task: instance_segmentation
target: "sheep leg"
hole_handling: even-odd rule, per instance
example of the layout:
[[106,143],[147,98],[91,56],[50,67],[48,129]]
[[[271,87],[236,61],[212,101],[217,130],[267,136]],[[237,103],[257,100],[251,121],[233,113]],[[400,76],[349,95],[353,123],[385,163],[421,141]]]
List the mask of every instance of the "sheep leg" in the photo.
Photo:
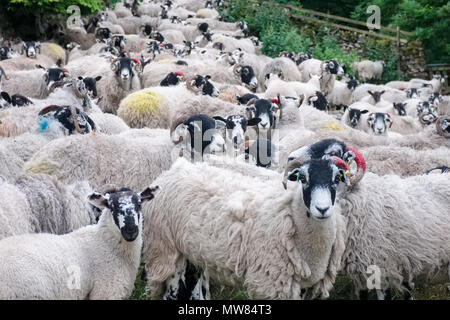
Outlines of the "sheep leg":
[[166,281],[166,291],[163,297],[163,300],[204,300],[209,298],[209,281],[207,273],[202,273],[202,271],[197,269],[194,265],[182,258],[177,264],[177,270],[170,280]]

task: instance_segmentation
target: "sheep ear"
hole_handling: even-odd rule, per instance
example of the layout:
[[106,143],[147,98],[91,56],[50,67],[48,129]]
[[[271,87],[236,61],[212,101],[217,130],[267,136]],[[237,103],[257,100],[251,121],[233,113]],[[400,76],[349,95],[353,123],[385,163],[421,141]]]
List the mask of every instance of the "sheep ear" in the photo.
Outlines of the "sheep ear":
[[345,185],[347,181],[347,175],[344,169],[339,169],[340,177],[340,181],[344,183]]
[[365,114],[369,112],[368,110],[363,110],[362,109],[361,114]]
[[108,200],[106,197],[99,193],[95,192],[88,196],[88,200],[90,204],[102,210],[106,208],[109,208]]
[[218,120],[216,118],[215,123],[215,128],[218,129],[222,129],[226,127],[226,121]]
[[83,80],[83,78],[84,77],[80,76],[79,75],[78,80]]
[[300,168],[295,168],[291,171],[289,171],[288,178],[289,181],[298,181],[299,179]]
[[207,80],[211,79],[211,76],[210,75],[206,75],[204,78]]
[[98,76],[94,79],[97,81],[101,80],[102,76]]
[[142,202],[148,201],[153,199],[158,192],[160,191],[160,187],[158,186],[150,186],[145,189],[139,194]]
[[3,91],[2,93],[1,91],[1,97],[10,104],[11,104],[11,98],[8,93]]
[[371,95],[373,95],[373,92],[370,90],[366,91]]
[[42,65],[38,64],[34,66],[37,67],[35,68],[46,70]]
[[258,117],[254,117],[256,118],[253,118],[249,120],[248,119],[247,125],[250,126],[254,126],[258,124],[260,124],[258,123],[262,120]]
[[222,118],[224,117],[218,116],[214,116],[213,119],[221,121],[225,123],[227,122],[226,119]]

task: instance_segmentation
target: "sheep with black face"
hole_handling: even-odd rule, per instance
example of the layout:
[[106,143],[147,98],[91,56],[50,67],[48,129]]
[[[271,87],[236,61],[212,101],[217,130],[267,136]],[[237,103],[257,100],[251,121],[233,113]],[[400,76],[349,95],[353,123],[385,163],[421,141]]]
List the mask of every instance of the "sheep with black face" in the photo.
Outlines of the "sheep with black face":
[[177,120],[172,124],[170,132],[172,140],[175,144],[183,143],[181,147],[180,155],[183,155],[183,150],[187,148],[192,160],[196,154],[202,156],[207,153],[218,153],[226,151],[225,142],[219,130],[225,128],[227,124],[222,121],[214,119],[205,114],[198,114],[188,117],[187,119],[183,117]]
[[[127,298],[132,292],[140,263],[142,240],[142,226],[141,207],[144,202],[152,200],[160,187],[147,187],[141,193],[136,193],[129,189],[124,188],[109,191],[104,194],[94,193],[89,196],[89,201],[103,211],[98,224],[84,227],[66,235],[36,234],[10,237],[2,240],[0,246],[0,298],[5,299],[120,299]],[[68,282],[74,269],[82,275],[79,281],[77,290]],[[19,274],[16,270],[23,270]]]
[[219,96],[219,92],[210,81],[211,77],[210,75],[203,76],[201,75],[197,75],[191,79],[186,80],[186,84],[187,88],[197,94],[201,93],[203,95],[208,95],[213,97],[217,97]]
[[[310,295],[321,295],[327,297],[335,279],[342,255],[345,230],[336,201],[338,185],[344,180],[342,169],[331,160],[320,160],[298,161],[287,172],[286,179],[294,181],[286,192],[281,186],[279,180],[268,180],[247,176],[225,168],[219,168],[203,163],[190,163],[184,159],[180,159],[157,179],[164,191],[155,201],[143,209],[145,218],[152,222],[144,226],[145,243],[143,249],[143,256],[146,267],[149,290],[153,298],[160,298],[173,275],[180,271],[184,272],[186,261],[203,270],[205,275],[221,282],[231,284],[244,283],[251,298],[268,299],[302,299],[302,289],[311,288]],[[172,217],[168,225],[167,215]],[[175,234],[169,230],[181,230]],[[245,246],[242,240],[245,234]],[[188,200],[195,196],[195,201]]]

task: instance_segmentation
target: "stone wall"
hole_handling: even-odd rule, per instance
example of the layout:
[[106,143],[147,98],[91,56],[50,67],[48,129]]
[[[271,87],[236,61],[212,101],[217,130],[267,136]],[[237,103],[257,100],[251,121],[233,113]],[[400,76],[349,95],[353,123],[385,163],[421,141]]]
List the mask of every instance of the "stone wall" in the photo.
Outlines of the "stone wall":
[[[338,40],[338,44],[344,52],[356,51],[361,58],[363,59],[368,57],[367,51],[369,47],[377,47],[396,50],[396,42],[386,39],[384,39],[351,31],[329,27],[331,33]],[[404,44],[402,42],[399,49],[400,65],[400,70],[403,72],[406,79],[418,77],[425,78],[429,77],[426,71],[426,62],[423,48],[421,42],[418,40],[411,40]],[[296,23],[302,34],[306,34],[313,38],[315,33],[324,25],[308,21],[309,22],[303,21],[300,23]]]

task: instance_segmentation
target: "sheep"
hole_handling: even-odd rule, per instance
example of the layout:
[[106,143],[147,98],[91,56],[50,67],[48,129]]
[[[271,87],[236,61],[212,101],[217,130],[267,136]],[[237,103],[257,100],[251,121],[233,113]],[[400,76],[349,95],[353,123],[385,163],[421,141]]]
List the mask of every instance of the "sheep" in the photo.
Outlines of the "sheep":
[[214,9],[203,8],[199,10],[198,10],[196,14],[197,19],[198,18],[205,19],[216,19],[219,17],[219,13]]
[[66,32],[66,36],[69,42],[75,42],[80,45],[81,49],[86,50],[93,46],[96,42],[95,34],[93,34],[87,33],[85,29],[80,27],[71,27],[73,28],[68,28]]
[[128,8],[127,9],[123,3],[117,3],[115,6],[113,11],[112,11],[117,19],[118,17],[120,21],[121,20],[124,18],[129,17],[133,14],[131,12]]
[[[326,95],[331,92],[334,86],[336,75],[343,75],[344,73],[342,66],[338,63],[336,59],[331,60],[322,62],[320,60],[312,59],[308,59],[299,65],[299,69],[301,73],[303,81],[305,82],[310,79],[312,75],[320,75],[320,91]],[[321,69],[317,70],[317,66]],[[317,63],[320,62],[320,64]]]
[[375,265],[381,272],[381,289],[391,288],[402,292],[407,291],[416,283],[436,283],[448,282],[448,263],[449,251],[447,237],[449,231],[449,217],[447,213],[450,187],[450,180],[444,175],[423,175],[401,178],[395,175],[379,176],[368,171],[362,178],[355,179],[350,185],[350,189],[340,200],[340,206],[342,213],[347,219],[347,239],[342,264],[344,273],[352,280],[356,288],[356,292],[366,289],[366,277],[369,266]]
[[187,89],[182,85],[167,87],[154,87],[135,92],[126,97],[121,103],[117,114],[128,124],[132,127],[139,128],[147,127],[154,128],[169,128],[173,120],[180,117],[189,116],[198,113],[205,113],[211,116],[221,116],[225,117],[234,114],[244,114],[245,108],[237,106],[219,99],[215,99],[207,95],[195,96],[195,93]]
[[42,50],[42,54],[50,58],[54,63],[60,67],[64,66],[66,63],[66,53],[64,49],[60,46],[54,43],[43,43],[41,44]]
[[320,81],[319,77],[314,75],[309,81],[305,83],[297,81],[291,81],[287,82],[279,79],[277,75],[269,74],[266,78],[265,85],[268,87],[263,95],[267,98],[273,97],[279,94],[286,96],[303,96],[304,99],[308,99],[320,90]]
[[140,16],[145,16],[158,17],[160,10],[160,6],[157,4],[147,3],[143,3],[139,5],[137,9],[137,14]]
[[212,37],[213,42],[214,42],[213,44],[207,46],[207,47],[212,46],[210,47],[214,47],[214,44],[215,43],[219,43],[223,44],[223,45],[227,51],[232,51],[236,50],[240,48],[243,51],[251,54],[255,54],[256,53],[254,44],[253,43],[250,39],[235,39],[235,38],[215,33]]
[[[140,205],[153,199],[158,189],[157,187],[148,187],[138,194],[125,188],[108,192],[104,195],[96,193],[90,195],[89,199],[92,204],[103,210],[98,224],[84,227],[66,235],[39,234],[15,236],[4,239],[0,242],[1,269],[0,292],[0,299],[122,299],[128,297],[132,292],[139,266],[142,241],[142,221]],[[16,270],[23,270],[19,274]]]
[[[15,235],[30,233],[41,233],[64,234],[90,224],[94,224],[97,222],[98,214],[86,201],[88,195],[93,192],[91,186],[86,182],[76,182],[70,185],[65,185],[61,183],[54,178],[47,175],[22,175],[1,183],[0,188],[2,194],[0,208],[1,212],[3,209],[2,227],[0,227],[0,239]],[[14,196],[4,197],[13,189],[17,190]],[[9,211],[10,207],[18,207],[22,210]],[[19,217],[13,212],[19,212],[25,219]],[[21,224],[16,219],[24,220]]]
[[30,58],[26,56],[22,55],[20,56],[16,56],[10,59],[0,61],[0,66],[7,70],[11,73],[11,72],[20,71],[31,70],[36,68],[36,65],[41,65],[45,67],[45,68],[49,68],[55,65],[55,62],[49,57],[45,55],[41,54],[34,58]]
[[158,30],[160,32],[167,30],[176,30],[181,32],[184,36],[187,42],[188,41],[195,41],[195,40],[197,36],[201,35],[200,31],[198,30],[196,26],[183,25],[179,24],[173,24],[169,21],[164,21],[159,25]]
[[450,149],[446,147],[441,147],[431,150],[415,150],[411,148],[403,147],[381,146],[382,145],[360,149],[360,151],[364,156],[367,163],[367,170],[379,175],[385,175],[394,174],[401,177],[413,176],[421,174],[431,167],[443,166],[450,166]]
[[[244,283],[251,298],[274,299],[301,298],[301,289],[314,287],[311,294],[326,297],[333,284],[340,260],[345,231],[339,212],[330,208],[322,212],[328,219],[323,222],[314,221],[322,214],[316,209],[311,209],[313,218],[309,218],[309,199],[320,207],[315,194],[311,195],[309,187],[300,187],[284,192],[279,182],[249,177],[229,170],[209,166],[205,163],[192,164],[180,158],[172,167],[158,178],[157,182],[171,187],[161,186],[163,191],[155,202],[143,208],[145,218],[153,223],[144,226],[145,243],[142,250],[147,273],[148,287],[152,298],[161,297],[165,282],[178,271],[176,267],[188,261],[208,273],[212,279],[232,284]],[[333,162],[326,160],[318,160],[298,165],[306,171],[309,163],[312,173],[317,166],[329,168],[324,182],[332,184],[339,172]],[[166,219],[160,215],[172,216],[174,225],[168,226]],[[169,234],[168,230],[173,228],[183,231]],[[312,186],[318,182],[310,173]],[[240,218],[237,225],[235,217],[237,213]],[[319,238],[321,246],[315,247]],[[230,208],[230,196],[234,200]],[[219,194],[227,194],[226,199]],[[312,233],[314,238],[308,238]]]
[[286,81],[302,81],[302,77],[300,73],[297,68],[296,64],[289,59],[284,57],[280,57],[274,59],[266,64],[263,69],[259,74],[259,82],[263,84],[265,83],[266,76],[269,74],[280,74],[280,78]]
[[335,81],[333,89],[329,93],[327,97],[331,106],[350,106],[353,102],[353,93],[357,86],[358,86],[358,82],[355,80],[349,80],[345,82]]
[[113,115],[107,115],[102,113],[99,108],[88,96],[83,77],[79,79],[74,79],[55,82],[54,90],[46,100],[33,100],[34,105],[29,106],[25,109],[21,108],[10,108],[0,112],[1,117],[0,130],[0,136],[15,136],[25,132],[42,131],[46,131],[46,122],[42,122],[38,117],[41,110],[45,107],[51,105],[57,105],[66,104],[75,108],[80,107],[93,118],[99,127],[99,131],[107,133],[116,133],[124,131],[128,128],[120,119]]
[[[36,69],[30,70],[19,71],[12,73],[9,81],[4,84],[3,90],[9,92],[19,92],[23,95],[32,98],[37,98],[39,99],[46,98],[49,94],[54,84],[69,76],[67,69],[53,68],[46,69],[41,66],[36,66]],[[22,85],[26,82],[26,86]]]
[[437,118],[436,123],[436,129],[438,134],[446,138],[450,138],[450,117],[446,116],[441,116]]
[[110,136],[102,134],[90,135],[76,135],[52,141],[43,147],[37,152],[24,164],[25,173],[44,173],[54,176],[63,183],[71,183],[82,180],[86,180],[95,188],[99,188],[106,184],[121,185],[136,189],[145,187],[150,181],[156,178],[162,171],[167,170],[172,162],[171,152],[173,147],[168,130],[164,139],[158,131],[156,137],[152,138],[150,130],[144,137],[134,138],[127,137],[126,133]]
[[101,76],[102,80],[97,86],[99,96],[102,97],[100,104],[101,111],[115,113],[119,106],[120,100],[125,97],[128,93],[141,89],[141,85],[139,77],[140,68],[139,61],[124,57],[120,58],[116,57],[112,59],[110,63],[102,57],[93,55],[82,57],[69,63],[66,67],[75,76],[88,76],[92,77]]
[[364,60],[360,62],[354,62],[351,66],[352,70],[357,74],[359,79],[364,82],[371,80],[382,80],[383,69],[385,65],[384,61],[380,60],[374,61]]
[[144,89],[130,94],[121,101],[117,113],[130,127],[137,128],[149,127],[150,128],[168,128],[170,124],[170,115],[168,111],[169,107],[166,99],[161,95],[149,89]]

